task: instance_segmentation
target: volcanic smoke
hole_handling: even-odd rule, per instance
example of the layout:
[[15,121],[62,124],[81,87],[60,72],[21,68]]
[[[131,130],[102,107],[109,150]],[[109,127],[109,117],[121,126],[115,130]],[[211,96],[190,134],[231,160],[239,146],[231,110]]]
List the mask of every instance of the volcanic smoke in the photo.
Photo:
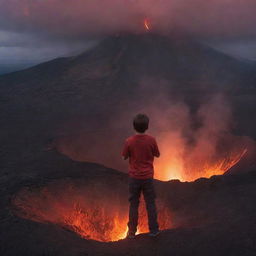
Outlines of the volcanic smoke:
[[92,36],[98,35],[100,36],[118,33],[123,31],[136,32],[141,31],[141,17],[149,17],[156,22],[155,30],[160,31],[180,30],[196,36],[221,36],[230,37],[255,34],[254,25],[256,21],[255,15],[256,5],[255,0],[248,0],[242,1],[238,0],[228,1],[218,0],[206,1],[200,0],[184,1],[172,0],[174,1],[164,0],[161,1],[145,0],[136,1],[132,0],[110,0],[106,1],[98,0],[74,0],[70,1],[56,0],[33,1],[23,0],[1,0],[0,9],[1,29],[5,29],[38,31],[49,34],[72,36],[72,35],[81,36],[87,35]]
[[[209,178],[214,175],[222,175],[240,161],[247,152],[247,138],[233,135],[231,131],[232,119],[232,113],[227,99],[220,95],[215,95],[206,103],[202,104],[196,113],[192,115],[187,104],[181,101],[169,101],[161,92],[158,97],[158,104],[154,104],[147,102],[141,102],[141,105],[128,107],[125,113],[118,112],[112,114],[112,123],[115,125],[107,125],[105,130],[87,134],[83,125],[81,128],[75,127],[71,124],[70,130],[75,130],[74,134],[59,138],[55,143],[59,151],[75,160],[100,163],[106,166],[121,170],[127,171],[127,166],[121,159],[119,154],[123,145],[123,141],[126,136],[133,133],[130,124],[134,114],[140,112],[149,114],[151,120],[149,133],[156,137],[160,150],[161,154],[160,158],[155,161],[155,178],[162,181],[168,181],[173,179],[177,179],[181,181],[193,181],[199,178]],[[116,119],[122,126],[116,130],[115,123]],[[116,135],[109,138],[109,133]],[[104,144],[100,143],[104,140]]]

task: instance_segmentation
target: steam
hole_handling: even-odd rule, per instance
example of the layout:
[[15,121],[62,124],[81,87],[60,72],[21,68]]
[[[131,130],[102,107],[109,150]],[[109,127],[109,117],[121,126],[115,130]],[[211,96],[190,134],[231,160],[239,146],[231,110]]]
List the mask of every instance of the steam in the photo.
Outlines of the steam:
[[158,82],[152,80],[144,79],[137,91],[136,96],[130,103],[124,102],[115,110],[109,116],[109,122],[104,124],[104,128],[93,128],[93,132],[87,133],[84,127],[82,129],[74,128],[72,133],[65,136],[56,141],[58,150],[75,160],[95,162],[100,163],[106,166],[125,171],[127,170],[127,164],[121,159],[120,154],[125,138],[133,134],[132,125],[132,119],[134,115],[141,112],[149,115],[150,119],[150,126],[149,133],[157,138],[161,154],[161,158],[155,162],[155,178],[162,180],[178,179],[184,181],[191,181],[203,177],[210,177],[213,175],[222,174],[234,165],[245,154],[246,150],[247,138],[232,135],[232,111],[227,97],[220,93],[203,98],[196,110],[192,111],[186,101],[177,97],[173,98],[171,93],[167,89],[168,83],[164,81]]
[[87,0],[89,1],[79,0],[66,1],[60,0],[2,0],[0,4],[0,28],[4,29],[13,30],[39,31],[45,33],[52,33],[58,36],[75,36],[112,34],[125,31],[136,32],[140,32],[144,30],[143,21],[146,18],[150,20],[153,30],[166,32],[175,31],[185,31],[188,33],[199,36],[225,36],[227,37],[255,35],[254,25],[256,21],[255,10],[256,12],[256,2],[253,0],[247,0],[243,1],[237,0],[230,1],[224,0],[213,0],[209,1],[201,0],[193,0],[189,1],[181,0]]

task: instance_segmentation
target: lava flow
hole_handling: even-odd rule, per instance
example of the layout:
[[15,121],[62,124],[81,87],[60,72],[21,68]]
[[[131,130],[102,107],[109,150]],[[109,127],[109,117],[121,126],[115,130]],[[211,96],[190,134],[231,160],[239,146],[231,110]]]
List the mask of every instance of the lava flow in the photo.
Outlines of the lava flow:
[[176,151],[167,150],[160,160],[156,160],[155,167],[155,178],[163,181],[167,181],[176,179],[182,181],[194,181],[200,178],[209,178],[215,175],[222,175],[239,162],[247,152],[247,149],[243,148],[242,149],[234,150],[226,153],[220,156],[211,156],[205,157],[203,154],[198,156],[191,156],[186,158],[181,156],[179,151],[175,150]]
[[151,30],[150,29],[150,23],[148,19],[145,19],[144,22],[144,26],[147,31]]
[[[80,181],[60,181],[48,184],[46,187],[34,189],[22,189],[14,199],[13,203],[15,207],[15,211],[18,216],[38,222],[45,223],[53,223],[70,230],[76,233],[83,238],[87,239],[91,239],[103,242],[116,241],[125,238],[127,230],[128,212],[127,195],[118,193],[123,185],[118,189],[118,184],[114,192],[113,185],[106,189],[107,185],[99,184],[87,185]],[[167,229],[171,227],[171,216],[168,208],[164,207],[158,201],[159,219],[160,229]],[[139,214],[139,224],[138,233],[143,233],[148,231],[147,222],[147,216],[144,204],[142,202]]]

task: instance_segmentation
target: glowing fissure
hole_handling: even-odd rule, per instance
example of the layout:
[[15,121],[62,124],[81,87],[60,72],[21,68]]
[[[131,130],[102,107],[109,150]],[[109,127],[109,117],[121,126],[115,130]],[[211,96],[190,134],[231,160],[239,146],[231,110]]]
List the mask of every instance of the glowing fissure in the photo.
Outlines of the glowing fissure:
[[[15,208],[15,212],[18,216],[38,222],[47,223],[52,223],[68,229],[76,233],[83,238],[87,239],[91,239],[103,242],[117,241],[121,239],[125,238],[127,232],[128,210],[127,194],[122,195],[116,192],[123,190],[123,184],[115,184],[117,189],[113,190],[113,185],[107,185],[102,187],[102,183],[95,182],[95,184],[85,184],[70,180],[53,182],[42,188],[38,188],[33,190],[26,188],[19,192],[13,200]],[[163,156],[155,163],[156,169],[155,178],[162,180],[178,179],[182,181],[191,181],[201,177],[210,177],[213,175],[219,175],[224,173],[233,166],[237,164],[246,153],[247,149],[241,149],[229,152],[224,156],[217,159],[194,159],[194,163],[190,158],[187,162],[183,162],[177,151],[172,153],[173,157],[168,158],[168,154]],[[172,219],[170,209],[158,200],[158,213],[160,229],[168,229],[172,227]],[[147,215],[144,200],[140,200],[142,201],[139,212],[139,219],[138,234],[148,232]]]
[[[50,184],[46,187],[33,190],[27,189],[22,190],[15,198],[13,202],[18,216],[38,222],[56,224],[73,231],[83,238],[87,239],[91,239],[103,242],[116,241],[125,238],[127,230],[128,214],[128,202],[127,195],[122,197],[117,195],[117,193],[109,192],[114,190],[110,187],[108,191],[99,187],[98,185],[80,186],[71,181],[67,182],[61,182],[58,184]],[[171,215],[169,209],[158,203],[160,229],[166,229],[171,228]],[[142,202],[139,212],[139,222],[138,233],[143,233],[148,232],[147,215],[143,199]]]

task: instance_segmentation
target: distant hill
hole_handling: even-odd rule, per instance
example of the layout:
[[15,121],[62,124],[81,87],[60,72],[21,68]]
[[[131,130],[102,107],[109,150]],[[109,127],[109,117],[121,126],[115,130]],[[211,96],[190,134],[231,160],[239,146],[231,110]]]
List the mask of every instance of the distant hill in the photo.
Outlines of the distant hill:
[[10,65],[6,64],[0,64],[0,75],[6,74],[9,73],[23,70],[35,65],[36,64],[8,64]]

